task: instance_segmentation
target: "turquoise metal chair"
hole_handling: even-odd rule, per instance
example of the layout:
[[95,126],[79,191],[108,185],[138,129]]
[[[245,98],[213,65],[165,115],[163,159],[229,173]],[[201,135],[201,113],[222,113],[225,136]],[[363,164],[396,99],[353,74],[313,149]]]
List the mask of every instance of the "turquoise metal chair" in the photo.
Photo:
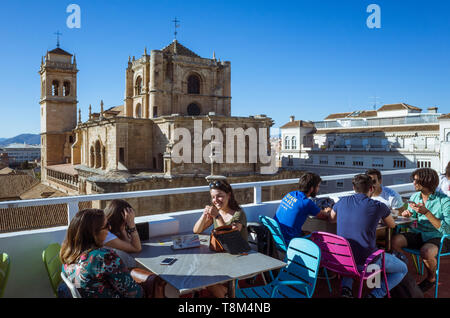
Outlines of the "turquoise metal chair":
[[[440,263],[440,258],[444,256],[450,256],[450,252],[444,253],[442,253],[442,249],[443,243],[445,239],[450,239],[450,235],[448,234],[442,236],[437,257],[436,279],[435,292],[434,297],[437,298],[438,296],[439,275]],[[423,275],[424,266],[423,262],[420,262],[420,250],[411,249],[407,248],[403,248],[404,251],[412,254],[414,260],[414,255],[417,259],[417,264],[418,272],[422,274]]]
[[9,276],[10,270],[10,259],[8,255],[9,254],[3,253],[1,254],[0,255],[0,298],[2,298],[4,294],[7,281]]
[[236,282],[236,298],[311,298],[314,292],[319,268],[321,251],[317,245],[311,241],[303,238],[293,238],[287,249],[287,266],[282,269],[276,279],[267,285],[240,289]]
[[259,215],[259,217],[260,223],[267,227],[271,233],[275,243],[278,250],[284,254],[286,254],[288,246],[285,241],[282,234],[281,229],[278,223],[275,219],[263,215]]

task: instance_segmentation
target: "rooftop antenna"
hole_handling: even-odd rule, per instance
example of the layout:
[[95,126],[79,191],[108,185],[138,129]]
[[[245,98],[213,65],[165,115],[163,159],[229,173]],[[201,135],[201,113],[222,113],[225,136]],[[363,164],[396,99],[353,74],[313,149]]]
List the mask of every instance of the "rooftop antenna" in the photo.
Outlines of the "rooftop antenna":
[[179,28],[179,24],[176,24],[181,21],[177,20],[176,16],[175,19],[171,22],[174,22],[174,30],[175,28],[174,35],[174,40],[176,40],[177,34],[177,28]]
[[63,34],[59,32],[59,30],[55,33],[54,33],[57,37],[57,48],[60,48],[60,38],[59,36]]
[[374,99],[373,110],[376,110],[377,108],[377,99],[381,98],[377,96],[373,96],[375,97],[369,97],[370,99]]

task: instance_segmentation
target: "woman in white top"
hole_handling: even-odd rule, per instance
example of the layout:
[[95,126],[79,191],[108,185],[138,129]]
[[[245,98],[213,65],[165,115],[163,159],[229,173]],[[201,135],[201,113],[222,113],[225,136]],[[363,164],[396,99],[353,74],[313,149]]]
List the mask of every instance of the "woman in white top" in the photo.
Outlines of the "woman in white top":
[[104,211],[107,218],[110,230],[104,242],[104,246],[112,248],[116,251],[129,268],[136,267],[136,264],[133,257],[132,257],[127,253],[137,253],[142,250],[141,243],[135,224],[135,212],[129,203],[123,200],[117,199],[111,201],[107,206]]
[[450,160],[449,163],[448,163],[444,174],[440,176],[440,181],[437,191],[439,191],[447,195],[448,196],[450,196]]

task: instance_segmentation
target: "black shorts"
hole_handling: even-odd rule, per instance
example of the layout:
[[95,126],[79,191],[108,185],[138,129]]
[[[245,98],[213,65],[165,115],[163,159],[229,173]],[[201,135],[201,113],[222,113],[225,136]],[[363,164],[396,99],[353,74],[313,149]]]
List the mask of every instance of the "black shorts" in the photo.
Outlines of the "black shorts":
[[[440,246],[441,238],[434,238],[424,242],[420,233],[411,232],[407,232],[401,234],[405,236],[405,237],[407,241],[407,248],[420,250],[423,245],[427,243],[433,244],[437,246],[439,248]],[[447,253],[450,249],[450,239],[445,239],[443,243],[441,254],[443,253]]]

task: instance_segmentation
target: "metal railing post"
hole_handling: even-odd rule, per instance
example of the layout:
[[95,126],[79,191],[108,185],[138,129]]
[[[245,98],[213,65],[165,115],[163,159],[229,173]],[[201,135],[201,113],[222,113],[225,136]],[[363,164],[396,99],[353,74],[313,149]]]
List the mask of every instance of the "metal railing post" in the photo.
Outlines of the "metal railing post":
[[262,186],[255,186],[254,189],[254,204],[261,204],[262,202],[262,197],[261,192],[262,194],[261,187]]
[[78,202],[79,201],[71,201],[67,203],[68,220],[68,224],[69,226],[70,222],[74,216],[75,216],[79,209]]

